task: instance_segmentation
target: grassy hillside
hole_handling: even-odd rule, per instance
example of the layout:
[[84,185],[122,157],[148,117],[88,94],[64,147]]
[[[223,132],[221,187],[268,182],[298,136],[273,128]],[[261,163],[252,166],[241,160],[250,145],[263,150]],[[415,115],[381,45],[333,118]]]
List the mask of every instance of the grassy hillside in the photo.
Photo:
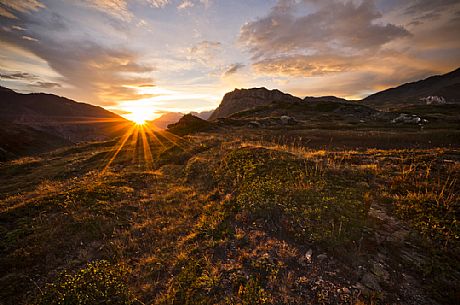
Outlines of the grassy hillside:
[[[270,131],[211,132],[182,137],[166,132],[155,132],[138,128],[115,141],[83,144],[44,155],[14,160],[0,164],[0,303],[5,304],[387,304],[454,304],[460,297],[460,257],[458,217],[459,205],[460,150],[448,139],[425,148],[355,150],[341,146],[324,149],[307,148],[308,143],[293,131],[284,131],[284,139]],[[353,133],[355,143],[362,140]]]

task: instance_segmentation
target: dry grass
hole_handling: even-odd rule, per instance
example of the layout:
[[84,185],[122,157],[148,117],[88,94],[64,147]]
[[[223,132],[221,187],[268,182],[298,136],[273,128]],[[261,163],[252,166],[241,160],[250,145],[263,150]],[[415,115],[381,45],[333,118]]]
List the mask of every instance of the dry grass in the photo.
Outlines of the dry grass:
[[[354,150],[317,150],[306,148],[299,140],[289,144],[276,144],[258,139],[236,138],[230,135],[202,134],[162,144],[151,142],[149,151],[137,144],[120,150],[108,169],[101,173],[116,149],[106,145],[89,145],[75,150],[30,160],[17,161],[2,165],[1,179],[10,183],[2,188],[0,207],[1,298],[4,304],[30,303],[52,293],[49,289],[58,287],[62,270],[73,279],[91,262],[108,261],[107,266],[126,265],[126,274],[115,278],[115,287],[126,287],[127,300],[140,304],[358,304],[398,303],[398,298],[409,304],[418,304],[414,296],[419,295],[426,304],[436,301],[446,303],[455,302],[459,279],[459,231],[457,221],[459,197],[459,151],[454,149]],[[380,284],[380,290],[357,286],[367,274],[372,274]],[[411,291],[404,288],[405,277],[426,278],[413,284]],[[368,213],[377,209],[392,221],[383,223]],[[420,257],[418,261],[407,259],[408,242],[414,257]],[[80,290],[92,282],[92,277],[86,282],[76,281]],[[104,279],[112,270],[104,267],[99,270]],[[401,230],[411,233],[401,240],[396,238]],[[378,259],[385,271],[373,271]],[[147,150],[153,155],[151,159],[142,158]]]

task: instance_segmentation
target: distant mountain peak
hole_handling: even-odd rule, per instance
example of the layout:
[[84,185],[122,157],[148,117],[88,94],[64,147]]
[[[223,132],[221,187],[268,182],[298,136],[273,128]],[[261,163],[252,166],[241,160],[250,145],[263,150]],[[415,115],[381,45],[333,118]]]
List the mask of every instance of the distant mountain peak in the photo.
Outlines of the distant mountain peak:
[[300,98],[284,93],[277,89],[270,90],[264,87],[261,88],[237,89],[225,94],[219,106],[210,117],[209,120],[228,117],[232,114],[253,108],[255,107],[268,105],[274,102],[302,102]]

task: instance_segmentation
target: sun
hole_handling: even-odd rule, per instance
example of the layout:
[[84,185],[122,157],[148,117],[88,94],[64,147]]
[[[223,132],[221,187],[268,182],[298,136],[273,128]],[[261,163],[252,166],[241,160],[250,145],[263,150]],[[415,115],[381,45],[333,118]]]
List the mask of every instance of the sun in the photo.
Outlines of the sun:
[[133,122],[138,125],[142,125],[146,123],[146,121],[150,119],[150,115],[149,111],[139,109],[137,109],[126,115],[127,118]]

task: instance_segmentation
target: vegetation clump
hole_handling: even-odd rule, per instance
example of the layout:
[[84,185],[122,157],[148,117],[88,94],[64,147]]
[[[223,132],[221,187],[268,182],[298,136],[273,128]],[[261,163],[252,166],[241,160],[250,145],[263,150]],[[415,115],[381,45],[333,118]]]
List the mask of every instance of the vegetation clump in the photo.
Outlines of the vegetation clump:
[[138,304],[129,289],[126,282],[127,270],[124,265],[113,265],[106,261],[102,260],[89,263],[83,268],[74,273],[63,271],[57,278],[55,282],[47,285],[37,304],[38,305],[87,305],[94,304],[125,305]]

